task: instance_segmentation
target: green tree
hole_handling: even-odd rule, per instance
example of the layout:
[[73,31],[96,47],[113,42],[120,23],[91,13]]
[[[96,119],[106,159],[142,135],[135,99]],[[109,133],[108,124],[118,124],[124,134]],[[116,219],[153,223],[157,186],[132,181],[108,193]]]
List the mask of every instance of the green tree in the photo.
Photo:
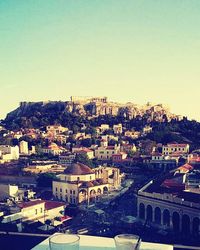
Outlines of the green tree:
[[84,164],[92,168],[94,167],[93,161],[91,159],[90,160],[86,154],[77,154],[75,159],[76,161]]
[[54,180],[58,180],[58,179],[54,173],[43,173],[41,174],[40,174],[37,180],[37,183],[39,187],[52,187],[52,181]]

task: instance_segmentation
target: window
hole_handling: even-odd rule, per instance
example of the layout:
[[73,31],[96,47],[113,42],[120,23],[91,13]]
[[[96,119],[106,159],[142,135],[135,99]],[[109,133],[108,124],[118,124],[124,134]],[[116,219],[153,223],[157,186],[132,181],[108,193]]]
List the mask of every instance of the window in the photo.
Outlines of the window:
[[66,194],[68,192],[66,188]]
[[75,190],[73,190],[73,194],[75,195]]
[[58,188],[56,187],[55,189],[57,193],[58,189]]
[[43,208],[40,208],[40,213],[44,212],[43,211]]
[[60,188],[60,192],[62,192],[62,188]]
[[35,209],[35,215],[37,215],[37,209]]
[[70,194],[72,194],[72,190],[70,190]]

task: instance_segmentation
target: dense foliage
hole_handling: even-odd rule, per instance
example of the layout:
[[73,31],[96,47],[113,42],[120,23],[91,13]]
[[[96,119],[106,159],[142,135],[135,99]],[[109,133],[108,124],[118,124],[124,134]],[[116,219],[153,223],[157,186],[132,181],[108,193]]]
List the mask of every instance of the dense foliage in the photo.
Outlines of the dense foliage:
[[38,183],[38,187],[52,187],[52,181],[54,180],[58,180],[58,179],[54,173],[42,173],[38,176],[37,183]]

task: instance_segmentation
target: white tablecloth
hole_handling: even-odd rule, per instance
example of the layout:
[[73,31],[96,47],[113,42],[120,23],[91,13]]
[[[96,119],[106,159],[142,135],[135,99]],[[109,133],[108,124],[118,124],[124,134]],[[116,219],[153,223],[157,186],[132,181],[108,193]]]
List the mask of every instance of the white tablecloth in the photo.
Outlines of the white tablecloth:
[[[107,250],[111,250],[115,249],[114,239],[113,238],[97,237],[82,235],[80,237],[80,250],[103,250],[103,249]],[[167,245],[151,243],[143,242],[142,241],[140,249],[143,250],[173,250],[173,246],[171,245]],[[46,239],[38,245],[33,248],[32,250],[49,250],[48,241],[48,239]]]

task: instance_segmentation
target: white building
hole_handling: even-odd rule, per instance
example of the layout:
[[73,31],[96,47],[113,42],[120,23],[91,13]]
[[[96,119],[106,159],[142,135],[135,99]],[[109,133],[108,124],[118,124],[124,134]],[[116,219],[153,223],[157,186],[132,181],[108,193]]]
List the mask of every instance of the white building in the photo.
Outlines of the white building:
[[20,141],[19,146],[20,154],[27,155],[29,154],[28,146],[28,142],[27,142],[23,140],[24,141]]
[[6,184],[0,184],[0,200],[2,201],[7,199],[11,197],[16,197],[18,192],[18,186],[14,185]]
[[34,192],[31,190],[20,188],[16,185],[6,184],[0,184],[0,201],[4,201],[8,199],[15,201],[21,201],[25,198],[31,199],[29,198],[34,198],[35,192]]
[[59,164],[66,166],[71,166],[72,164],[73,163],[74,163],[76,156],[76,154],[74,153],[67,152],[65,153],[60,155],[59,158]]
[[14,160],[18,160],[19,158],[19,147],[17,146],[1,145],[0,146],[0,162],[2,159],[2,163],[3,162]]

